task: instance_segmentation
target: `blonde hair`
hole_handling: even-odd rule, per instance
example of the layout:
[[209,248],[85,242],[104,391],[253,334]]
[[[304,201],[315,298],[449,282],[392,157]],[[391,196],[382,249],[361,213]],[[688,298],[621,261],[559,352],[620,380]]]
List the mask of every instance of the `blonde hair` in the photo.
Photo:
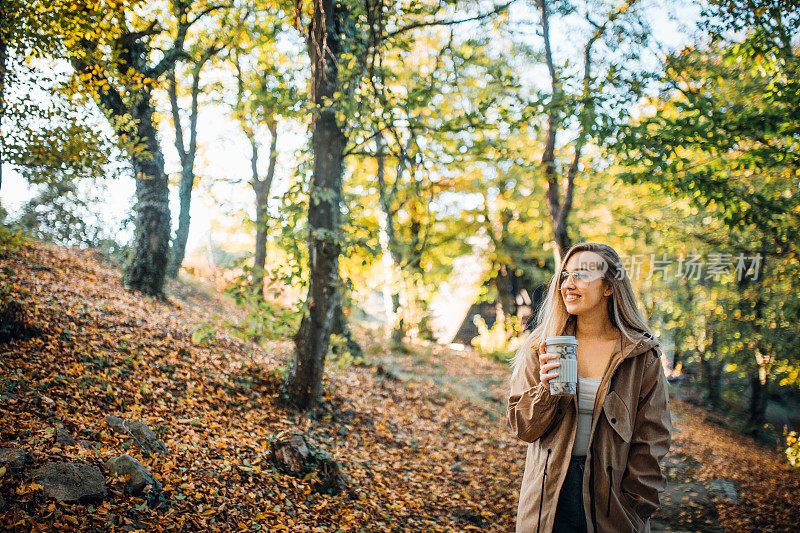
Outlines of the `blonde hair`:
[[550,282],[546,297],[537,315],[535,328],[524,340],[514,356],[508,362],[513,368],[512,377],[516,375],[525,359],[532,354],[538,354],[538,346],[545,337],[566,334],[570,327],[574,328],[577,320],[576,316],[568,313],[560,293],[559,286],[560,277],[570,257],[578,252],[587,251],[597,253],[604,261],[603,279],[611,285],[612,293],[608,300],[608,313],[611,323],[619,329],[624,337],[635,343],[644,338],[649,339],[655,337],[646,319],[639,309],[629,277],[619,256],[613,248],[605,244],[590,242],[582,242],[571,247],[564,256],[555,274]]

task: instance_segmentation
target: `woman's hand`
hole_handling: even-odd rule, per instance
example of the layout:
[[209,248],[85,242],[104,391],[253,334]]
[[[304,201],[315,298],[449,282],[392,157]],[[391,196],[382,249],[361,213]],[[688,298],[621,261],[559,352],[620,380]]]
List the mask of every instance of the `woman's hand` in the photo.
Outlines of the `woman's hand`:
[[540,381],[549,387],[549,380],[558,376],[557,372],[550,372],[550,370],[560,366],[560,362],[547,362],[558,358],[558,354],[550,354],[546,353],[546,346],[543,341],[538,348],[540,367]]

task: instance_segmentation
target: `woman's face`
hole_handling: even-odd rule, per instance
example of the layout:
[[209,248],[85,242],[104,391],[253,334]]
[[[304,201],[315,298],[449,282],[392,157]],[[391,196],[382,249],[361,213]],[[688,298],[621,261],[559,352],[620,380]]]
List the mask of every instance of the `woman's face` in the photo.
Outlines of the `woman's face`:
[[611,289],[608,283],[604,281],[604,274],[607,269],[605,262],[599,254],[589,251],[581,251],[572,255],[565,266],[564,271],[560,273],[559,289],[566,308],[569,313],[574,315],[591,314],[600,306],[605,306],[608,297],[611,293]]

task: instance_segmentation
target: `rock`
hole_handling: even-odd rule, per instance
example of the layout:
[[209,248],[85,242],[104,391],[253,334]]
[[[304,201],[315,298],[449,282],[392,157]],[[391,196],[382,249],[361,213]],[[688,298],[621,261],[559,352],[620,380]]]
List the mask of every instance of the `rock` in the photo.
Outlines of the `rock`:
[[117,433],[123,434],[131,437],[135,445],[148,455],[155,453],[165,455],[169,453],[166,445],[163,441],[159,440],[153,431],[142,421],[125,421],[124,419],[114,416],[107,416],[106,423]]
[[147,425],[141,421],[128,422],[129,433],[134,438],[134,442],[145,452],[149,454],[157,453],[164,455],[168,455],[168,450],[165,443],[157,438],[153,431]]
[[8,472],[15,474],[22,471],[27,461],[27,453],[23,450],[16,448],[0,448],[0,465],[5,466]]
[[70,446],[74,446],[77,444],[75,440],[65,428],[61,427],[57,427],[55,434],[57,443],[63,445]]
[[378,364],[376,368],[376,374],[381,377],[384,377],[392,381],[400,381],[400,379],[397,374],[396,374],[391,370],[385,367],[381,364]]
[[77,440],[77,444],[82,447],[86,449],[94,449],[96,444],[88,440],[83,439],[78,441]]
[[41,485],[44,493],[48,496],[64,502],[79,502],[84,503],[102,499],[107,495],[105,480],[100,470],[97,466],[75,463],[62,463],[48,462],[42,467],[33,472],[30,476],[31,480]]
[[105,465],[109,472],[119,477],[127,476],[126,485],[130,493],[135,494],[139,494],[143,491],[145,491],[149,503],[156,502],[162,491],[162,485],[152,474],[147,468],[142,465],[139,461],[127,454],[109,459]]
[[735,483],[731,480],[720,478],[712,481],[709,485],[710,490],[719,498],[726,500],[731,503],[735,504],[739,503],[738,492],[737,492]]
[[125,420],[116,416],[108,415],[105,420],[108,426],[117,433],[128,434],[127,424]]

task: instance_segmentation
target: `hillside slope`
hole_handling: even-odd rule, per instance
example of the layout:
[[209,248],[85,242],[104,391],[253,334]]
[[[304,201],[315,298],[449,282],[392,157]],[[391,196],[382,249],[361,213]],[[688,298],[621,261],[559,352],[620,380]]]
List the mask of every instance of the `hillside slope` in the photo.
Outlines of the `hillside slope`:
[[[192,342],[193,327],[212,321],[212,312],[236,314],[222,302],[209,299],[181,284],[171,285],[167,302],[144,297],[122,289],[119,272],[88,251],[67,250],[36,242],[0,249],[0,296],[4,326],[0,331],[0,448],[24,455],[18,466],[0,449],[0,524],[10,531],[234,531],[238,530],[337,531],[512,531],[526,446],[511,435],[504,422],[507,368],[469,351],[457,352],[432,345],[415,345],[409,353],[389,351],[370,331],[359,332],[369,362],[340,368],[328,363],[323,406],[302,415],[282,407],[279,397],[280,372],[292,355],[289,341],[263,345],[242,342],[218,327],[210,346]],[[735,531],[754,504],[772,517],[754,517],[761,531],[790,531],[788,517],[798,517],[797,503],[762,497],[762,483],[790,490],[794,473],[780,466],[778,458],[750,442],[705,424],[691,407],[675,400],[677,451],[719,468],[720,453],[730,449],[738,469],[746,453],[755,462],[742,480],[742,505],[717,504],[724,526]],[[316,476],[295,477],[280,472],[270,460],[270,444],[278,435],[303,434],[309,444],[338,461],[349,487],[335,495],[319,492]],[[57,503],[31,474],[65,461],[98,468],[108,488],[106,496],[86,503]],[[129,493],[130,480],[114,477],[107,460],[125,453],[139,461],[163,487],[158,501]],[[145,423],[166,446],[167,454],[147,453],[106,419],[110,416]],[[691,518],[692,503],[681,501],[669,505],[668,527],[707,524],[708,517]]]
[[[97,259],[91,251],[66,250],[36,242],[3,252],[0,264],[4,301],[15,302],[27,332],[0,345],[1,395],[0,448],[19,448],[28,454],[23,473],[5,472],[0,481],[0,493],[5,501],[0,513],[0,522],[14,530],[100,530],[114,526],[130,530],[269,530],[320,531],[365,527],[371,530],[508,529],[512,519],[513,482],[519,449],[503,429],[500,398],[495,398],[495,417],[490,419],[468,399],[441,394],[436,383],[403,382],[381,366],[353,366],[340,370],[329,364],[324,406],[301,416],[281,406],[278,397],[279,371],[291,349],[287,342],[266,348],[242,342],[218,329],[210,347],[192,343],[192,328],[210,320],[209,302],[177,299],[175,286],[167,303],[124,291],[118,271]],[[312,479],[299,479],[280,473],[266,460],[270,439],[281,432],[304,434],[310,443],[339,461],[351,489],[334,496],[314,492]],[[90,505],[52,502],[26,475],[49,462],[68,462],[96,465],[104,474],[110,490],[107,497]],[[160,480],[168,507],[149,509],[144,499],[113,488],[115,482],[104,463],[121,452],[134,456]],[[108,415],[145,422],[165,442],[170,454],[146,456],[106,423]],[[456,355],[471,358],[478,367],[493,366],[499,383],[504,369],[473,355]],[[58,444],[60,426],[83,445]],[[367,349],[376,359],[383,350],[377,344]]]

